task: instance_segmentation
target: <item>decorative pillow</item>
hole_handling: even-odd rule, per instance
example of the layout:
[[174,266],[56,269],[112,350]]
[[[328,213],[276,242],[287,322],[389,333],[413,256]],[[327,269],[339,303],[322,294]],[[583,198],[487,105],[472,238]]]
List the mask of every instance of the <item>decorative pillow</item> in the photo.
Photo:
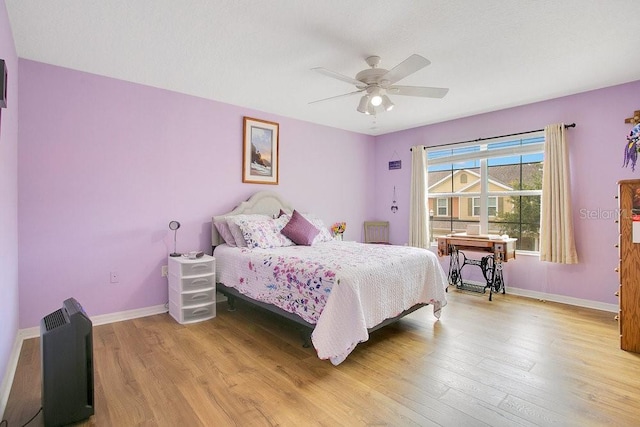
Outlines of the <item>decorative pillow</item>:
[[317,235],[312,244],[312,245],[321,242],[325,242],[334,240],[331,233],[330,233],[328,228],[321,219],[317,217],[313,214],[303,214],[304,217],[316,227],[319,231],[318,235]]
[[218,220],[214,219],[214,225],[220,235],[223,239],[227,245],[234,247],[236,246],[235,240],[229,228],[226,218],[221,219],[223,220]]
[[312,245],[314,238],[318,235],[320,231],[300,213],[294,210],[290,220],[282,230],[281,233],[287,237],[296,244],[308,246]]
[[283,228],[287,225],[291,218],[290,214],[284,214],[273,220],[277,229],[277,233],[282,241],[282,246],[292,246],[296,244],[283,234],[281,232]]
[[255,214],[247,214],[243,215],[227,216],[227,223],[229,228],[237,247],[247,247],[247,244],[245,240],[241,229],[237,221],[244,220],[249,220],[247,221],[255,220],[260,221],[269,219],[269,216],[265,215]]
[[283,235],[280,232],[284,225],[283,221],[278,219],[258,220],[237,219],[236,222],[242,231],[244,239],[248,248],[270,248],[279,247],[287,245],[292,245],[293,243]]

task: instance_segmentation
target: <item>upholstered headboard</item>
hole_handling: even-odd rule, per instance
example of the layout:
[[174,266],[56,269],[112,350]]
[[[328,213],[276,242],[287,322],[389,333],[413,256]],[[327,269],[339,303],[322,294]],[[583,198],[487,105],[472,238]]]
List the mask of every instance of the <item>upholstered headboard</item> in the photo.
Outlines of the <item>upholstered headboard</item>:
[[212,217],[211,229],[212,237],[212,246],[216,246],[225,242],[219,234],[214,224],[215,221],[220,220],[227,216],[246,214],[264,214],[273,217],[278,215],[281,209],[287,212],[292,212],[293,208],[289,203],[285,201],[276,193],[272,191],[259,191],[250,197],[248,200],[241,203],[230,212]]

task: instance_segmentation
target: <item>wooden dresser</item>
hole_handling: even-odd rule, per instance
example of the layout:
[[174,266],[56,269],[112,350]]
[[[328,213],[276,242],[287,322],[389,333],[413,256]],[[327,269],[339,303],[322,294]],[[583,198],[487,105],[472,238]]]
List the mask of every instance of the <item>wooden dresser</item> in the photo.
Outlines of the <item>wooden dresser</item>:
[[617,220],[619,225],[619,267],[615,269],[619,274],[620,287],[618,292],[619,300],[619,319],[620,345],[623,350],[640,353],[640,179],[636,180],[623,180],[618,182],[619,219]]

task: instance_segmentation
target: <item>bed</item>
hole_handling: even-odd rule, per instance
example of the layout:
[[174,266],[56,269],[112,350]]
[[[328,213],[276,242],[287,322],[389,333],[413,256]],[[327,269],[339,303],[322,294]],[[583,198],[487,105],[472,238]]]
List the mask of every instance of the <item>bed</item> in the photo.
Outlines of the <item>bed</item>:
[[[228,297],[231,308],[238,298],[282,316],[310,331],[310,339],[320,359],[329,359],[335,366],[344,361],[358,343],[366,341],[372,331],[391,323],[424,306],[431,304],[435,318],[440,318],[441,310],[446,304],[445,291],[448,284],[447,277],[433,252],[406,246],[376,245],[334,240],[323,223],[312,215],[296,213],[293,207],[273,191],[260,191],[228,213],[212,217],[212,238],[213,254],[216,258],[216,272],[217,290]],[[253,224],[275,224],[275,230],[293,220],[295,215],[302,215],[320,231],[309,244],[256,245],[250,230],[259,228]],[[225,243],[230,240],[227,224],[233,229],[236,221],[246,237],[247,247]]]

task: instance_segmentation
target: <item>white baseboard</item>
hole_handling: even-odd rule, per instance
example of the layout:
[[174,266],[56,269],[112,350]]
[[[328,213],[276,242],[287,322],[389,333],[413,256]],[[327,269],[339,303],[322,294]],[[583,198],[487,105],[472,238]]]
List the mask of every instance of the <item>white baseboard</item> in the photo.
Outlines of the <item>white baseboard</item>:
[[92,323],[95,325],[100,325],[112,323],[143,317],[164,313],[168,312],[168,303],[164,304],[138,309],[102,315],[92,317]]
[[20,329],[16,335],[12,350],[10,354],[5,373],[0,388],[0,420],[4,419],[4,414],[16,371],[20,353],[23,341],[25,338]]
[[[93,326],[94,326],[118,322],[158,314],[164,313],[168,311],[167,304],[132,310],[101,315],[91,316],[90,315]],[[40,336],[40,326],[29,328],[19,330],[23,335],[23,339],[35,338]]]
[[[24,340],[41,336],[39,326],[37,327],[27,328],[18,330],[14,344],[8,362],[5,375],[0,386],[0,419],[3,419],[6,406],[13,382],[22,346]],[[167,304],[108,314],[103,315],[91,316],[92,325],[101,325],[153,315],[165,313],[168,311]]]
[[507,286],[506,291],[511,294],[521,296],[547,301],[562,303],[582,307],[604,311],[617,313],[619,310],[619,306],[615,304],[611,304],[582,299],[560,295],[544,293],[540,292],[517,288]]

